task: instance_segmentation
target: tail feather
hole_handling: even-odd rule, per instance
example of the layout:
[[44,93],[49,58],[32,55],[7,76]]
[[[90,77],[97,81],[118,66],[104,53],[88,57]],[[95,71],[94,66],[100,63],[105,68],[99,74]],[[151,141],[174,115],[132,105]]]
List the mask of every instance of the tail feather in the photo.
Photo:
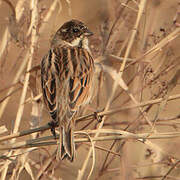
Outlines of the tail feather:
[[73,129],[71,128],[65,129],[65,127],[61,126],[60,129],[59,143],[58,150],[59,158],[62,160],[66,158],[72,162],[74,158],[75,146],[74,142]]

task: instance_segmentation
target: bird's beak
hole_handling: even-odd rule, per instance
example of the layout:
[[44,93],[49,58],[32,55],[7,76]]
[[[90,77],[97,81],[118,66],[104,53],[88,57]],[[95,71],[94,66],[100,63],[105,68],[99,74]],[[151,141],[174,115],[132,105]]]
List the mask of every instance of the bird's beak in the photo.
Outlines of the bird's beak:
[[86,36],[92,36],[93,34],[94,33],[88,30],[85,30],[87,31],[83,34]]

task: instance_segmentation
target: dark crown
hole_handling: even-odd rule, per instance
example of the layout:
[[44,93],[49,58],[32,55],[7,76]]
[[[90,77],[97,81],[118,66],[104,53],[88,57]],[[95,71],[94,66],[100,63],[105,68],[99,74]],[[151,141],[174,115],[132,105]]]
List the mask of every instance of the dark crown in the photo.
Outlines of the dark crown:
[[82,35],[85,36],[89,36],[93,34],[87,27],[85,24],[80,21],[76,20],[72,19],[74,20],[69,21],[65,23],[59,28],[54,37],[55,39],[59,38],[67,42],[71,42],[77,38],[77,37],[81,37]]

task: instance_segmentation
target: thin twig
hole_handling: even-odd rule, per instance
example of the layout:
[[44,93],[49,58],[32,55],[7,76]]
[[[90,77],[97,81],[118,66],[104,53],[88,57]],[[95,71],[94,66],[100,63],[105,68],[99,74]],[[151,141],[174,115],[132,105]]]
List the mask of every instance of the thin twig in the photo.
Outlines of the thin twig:
[[180,162],[180,160],[176,162],[168,171],[163,177],[161,180],[165,180],[169,174],[170,174],[173,169],[175,169],[175,168]]

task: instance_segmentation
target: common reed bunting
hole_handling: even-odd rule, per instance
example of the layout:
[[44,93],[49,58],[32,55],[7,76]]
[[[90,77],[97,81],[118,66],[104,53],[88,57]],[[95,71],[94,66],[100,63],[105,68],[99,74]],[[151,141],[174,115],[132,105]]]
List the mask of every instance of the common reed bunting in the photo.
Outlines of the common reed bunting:
[[50,124],[52,128],[51,130],[54,136],[56,136],[55,132],[55,128],[58,124],[59,128],[59,134],[60,132],[58,147],[58,157],[62,159],[66,158],[72,162],[74,158],[75,148],[73,133],[74,125],[74,121],[75,115],[79,108],[89,103],[91,99],[92,95],[94,68],[94,62],[89,49],[88,42],[88,37],[94,34],[89,30],[85,24],[77,20],[71,20],[62,25],[58,30],[54,36],[51,42],[51,47],[46,56],[42,59],[41,66],[41,81],[44,101],[51,116],[52,120]]

